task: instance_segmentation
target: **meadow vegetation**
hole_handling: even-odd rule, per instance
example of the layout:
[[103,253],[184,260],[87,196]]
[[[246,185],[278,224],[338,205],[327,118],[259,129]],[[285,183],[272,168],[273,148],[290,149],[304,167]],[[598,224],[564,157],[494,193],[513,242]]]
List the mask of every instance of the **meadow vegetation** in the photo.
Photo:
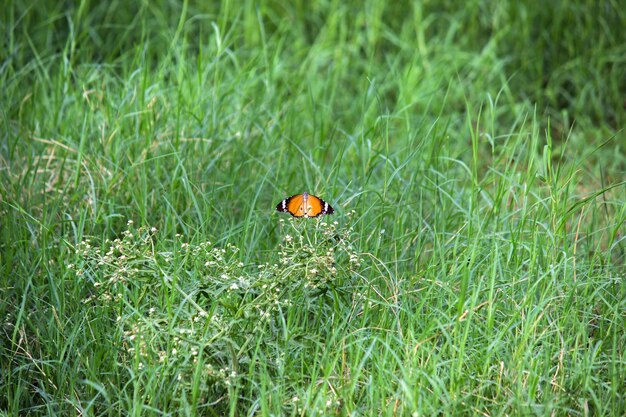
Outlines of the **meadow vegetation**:
[[[123,2],[9,1],[0,11],[3,40],[0,57],[0,416],[27,415],[245,416],[626,415],[626,65],[626,11],[617,0],[553,2],[539,6],[535,1],[323,1]],[[318,195],[335,207],[334,215],[297,220],[273,209],[284,197],[305,191]]]

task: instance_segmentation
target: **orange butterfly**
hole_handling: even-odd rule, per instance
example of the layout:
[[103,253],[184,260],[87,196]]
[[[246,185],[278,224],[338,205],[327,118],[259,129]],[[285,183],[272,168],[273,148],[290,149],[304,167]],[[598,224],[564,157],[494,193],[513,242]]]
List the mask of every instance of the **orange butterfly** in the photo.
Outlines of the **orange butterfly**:
[[283,200],[276,206],[276,210],[280,212],[288,212],[295,217],[316,217],[323,214],[331,214],[335,211],[330,205],[318,197],[311,195],[306,192],[292,196]]

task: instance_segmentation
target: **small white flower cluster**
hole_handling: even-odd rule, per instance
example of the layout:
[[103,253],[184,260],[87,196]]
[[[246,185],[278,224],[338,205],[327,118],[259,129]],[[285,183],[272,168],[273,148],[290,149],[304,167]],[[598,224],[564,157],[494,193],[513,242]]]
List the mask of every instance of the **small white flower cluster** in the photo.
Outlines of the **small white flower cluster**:
[[[359,269],[362,264],[362,257],[353,247],[351,243],[351,237],[354,231],[351,227],[340,226],[338,221],[329,222],[324,218],[314,224],[313,235],[307,227],[311,223],[302,223],[290,222],[289,226],[298,232],[295,239],[291,233],[285,234],[284,241],[279,250],[279,260],[282,270],[276,271],[276,275],[290,282],[293,281],[304,282],[304,289],[317,291],[328,286],[329,282],[337,279],[339,270],[345,272],[346,276],[353,276],[350,272]],[[348,214],[352,216],[356,213],[352,211]]]
[[[156,252],[157,229],[153,227],[135,228],[130,221],[127,228],[118,238],[95,244],[87,238],[76,246],[76,261],[67,267],[81,279],[89,279],[95,291],[83,302],[106,304],[117,302],[123,307],[122,300],[132,294],[134,288],[141,288],[144,314],[138,314],[134,309],[132,314],[122,313],[115,319],[122,342],[119,360],[139,369],[155,369],[165,377],[177,378],[183,386],[192,384],[198,363],[202,361],[223,362],[224,358],[203,355],[206,340],[219,344],[226,338],[239,337],[242,327],[232,320],[231,311],[221,307],[219,298],[228,303],[228,298],[247,309],[245,317],[258,323],[274,320],[275,309],[289,302],[281,300],[280,289],[272,285],[267,288],[268,295],[259,299],[258,308],[251,301],[263,293],[258,282],[260,278],[269,283],[277,267],[262,263],[250,273],[240,257],[238,248],[230,243],[221,248],[211,246],[210,242],[195,244],[183,241],[183,235],[177,235],[177,244],[183,256],[175,252]],[[192,270],[204,276],[213,287],[208,298],[217,302],[218,308],[203,308],[204,298],[190,298],[183,301],[185,308],[177,309],[175,314],[155,302],[162,301],[161,291],[153,291],[163,286],[182,285],[180,272]],[[220,375],[219,380],[203,382],[205,388],[212,384],[219,384],[222,388],[235,384],[238,376],[234,370],[222,368],[214,373]]]
[[[117,322],[120,330],[125,329],[123,336],[126,356],[121,359],[130,362],[139,355],[140,366],[169,370],[169,377],[180,379],[181,384],[191,383],[198,362],[207,361],[207,373],[216,380],[208,379],[208,384],[218,384],[223,388],[236,383],[238,376],[234,370],[224,366],[229,361],[228,356],[202,355],[213,348],[201,343],[214,344],[216,353],[224,350],[224,340],[234,340],[238,342],[250,331],[263,338],[272,337],[286,310],[295,306],[306,308],[318,304],[307,302],[312,298],[319,297],[330,285],[338,282],[338,288],[357,274],[362,262],[362,256],[351,244],[351,230],[334,222],[321,221],[304,223],[286,222],[285,226],[296,230],[287,234],[276,253],[278,260],[254,265],[245,264],[237,247],[229,243],[219,248],[207,241],[197,244],[182,241],[183,236],[178,235],[174,245],[181,249],[170,252],[155,252],[156,228],[131,228],[118,239],[105,242],[101,254],[88,239],[76,248],[78,260],[70,269],[93,277],[98,294],[104,294],[99,301],[111,301],[117,298],[121,301],[124,290],[138,279],[146,280],[158,278],[158,285],[178,284],[188,292],[189,285],[197,285],[197,297],[193,289],[174,316],[159,304],[145,302],[145,314],[122,315]],[[193,283],[181,281],[186,275],[177,271],[193,271],[201,280]],[[337,401],[331,398],[325,407],[337,407]],[[150,298],[150,287],[141,286],[149,291],[146,300]]]
[[141,267],[148,265],[148,269],[156,270],[159,268],[149,266],[157,264],[153,252],[153,244],[152,239],[158,229],[151,227],[142,227],[137,229],[133,229],[133,220],[127,222],[129,228],[121,232],[122,238],[106,239],[101,247],[93,247],[92,240],[88,238],[76,245],[75,251],[77,262],[69,265],[69,269],[74,271],[78,279],[91,279],[95,288],[99,288],[98,295],[92,295],[82,302],[87,303],[97,299],[103,302],[109,302],[121,300],[124,285],[140,280],[153,279],[158,276],[144,274]]

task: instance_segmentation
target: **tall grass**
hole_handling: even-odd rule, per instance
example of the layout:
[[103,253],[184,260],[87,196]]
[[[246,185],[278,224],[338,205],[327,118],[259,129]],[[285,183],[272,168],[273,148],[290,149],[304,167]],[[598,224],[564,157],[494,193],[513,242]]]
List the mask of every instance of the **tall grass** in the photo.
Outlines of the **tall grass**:
[[[559,2],[540,8],[532,2],[422,2],[411,5],[379,2],[228,2],[85,2],[10,2],[0,11],[5,41],[0,51],[0,316],[2,320],[0,411],[3,415],[475,415],[621,415],[626,413],[625,158],[624,151],[625,14],[618,2]],[[332,216],[300,221],[272,209],[285,196],[304,191],[320,195],[336,208]]]

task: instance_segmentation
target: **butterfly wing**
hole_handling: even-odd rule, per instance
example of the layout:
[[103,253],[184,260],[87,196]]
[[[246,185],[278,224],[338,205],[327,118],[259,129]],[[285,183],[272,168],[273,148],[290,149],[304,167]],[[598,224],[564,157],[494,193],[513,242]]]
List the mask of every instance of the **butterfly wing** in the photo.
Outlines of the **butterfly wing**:
[[330,205],[320,198],[309,194],[307,201],[306,206],[306,215],[309,217],[316,217],[323,214],[331,214],[335,211]]
[[302,217],[305,215],[304,210],[304,198],[303,194],[298,194],[287,198],[280,202],[276,207],[277,211],[282,212],[286,212],[290,213],[293,217]]

